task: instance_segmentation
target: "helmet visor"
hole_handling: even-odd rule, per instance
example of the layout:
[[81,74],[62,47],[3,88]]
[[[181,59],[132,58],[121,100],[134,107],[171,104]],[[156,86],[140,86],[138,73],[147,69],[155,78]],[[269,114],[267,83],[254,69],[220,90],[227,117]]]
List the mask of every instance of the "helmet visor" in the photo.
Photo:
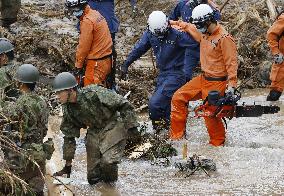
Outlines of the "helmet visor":
[[206,33],[208,28],[208,26],[206,22],[205,21],[203,22],[199,22],[193,23],[196,27],[198,31],[202,33]]
[[193,23],[196,27],[198,29],[204,28],[206,26],[206,22],[196,22],[194,23],[193,21]]

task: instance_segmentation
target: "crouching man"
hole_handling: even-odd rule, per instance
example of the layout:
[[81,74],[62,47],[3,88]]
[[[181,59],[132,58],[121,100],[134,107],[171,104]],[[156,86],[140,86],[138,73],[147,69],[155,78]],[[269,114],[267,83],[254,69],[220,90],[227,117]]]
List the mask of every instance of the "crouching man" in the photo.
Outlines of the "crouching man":
[[54,174],[56,177],[65,174],[70,178],[71,169],[76,147],[76,143],[75,138],[80,136],[80,128],[87,128],[86,144],[87,158],[87,176],[89,184],[95,184],[101,181],[108,183],[116,182],[118,178],[118,167],[117,165],[120,161],[124,151],[128,134],[127,131],[133,131],[138,125],[133,106],[125,99],[121,96],[107,89],[97,85],[90,85],[80,90],[77,89],[77,82],[74,76],[66,71],[56,76],[53,85],[53,89],[56,93],[60,102],[63,104],[63,120],[61,126],[61,130],[64,135],[63,154],[63,158],[66,162],[65,167],[60,171]]

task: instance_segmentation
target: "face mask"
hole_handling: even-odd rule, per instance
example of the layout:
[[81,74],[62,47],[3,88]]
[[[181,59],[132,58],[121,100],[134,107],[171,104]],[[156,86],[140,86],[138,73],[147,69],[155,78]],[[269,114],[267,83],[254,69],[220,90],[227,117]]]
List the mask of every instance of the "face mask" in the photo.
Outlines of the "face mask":
[[73,13],[73,14],[75,17],[80,18],[82,16],[84,11],[81,9],[79,10],[75,10]]
[[197,29],[200,33],[205,34],[207,32],[207,28],[205,27],[201,27],[203,28],[197,28]]
[[195,25],[198,31],[204,34],[207,32],[208,26],[204,23],[199,23],[195,24]]
[[155,36],[159,39],[163,39],[167,36],[169,28],[168,30],[168,28],[163,31],[157,31],[154,33],[152,34]]

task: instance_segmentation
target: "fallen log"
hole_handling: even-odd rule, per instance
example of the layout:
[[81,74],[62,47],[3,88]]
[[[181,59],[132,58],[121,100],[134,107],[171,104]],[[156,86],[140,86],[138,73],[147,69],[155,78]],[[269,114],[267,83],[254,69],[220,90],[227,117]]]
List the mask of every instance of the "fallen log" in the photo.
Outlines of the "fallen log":
[[244,24],[247,19],[248,13],[242,13],[240,17],[240,19],[237,24],[238,25],[234,25],[236,26],[232,28],[231,32],[233,32],[239,29],[240,26]]
[[141,112],[144,108],[145,110],[148,106],[148,104],[145,104],[141,106],[138,108],[134,110],[137,112]]
[[278,14],[276,8],[276,4],[274,0],[266,0],[266,4],[269,11],[269,15],[271,20],[274,21],[276,18]]
[[264,24],[262,25],[268,28],[270,27],[270,24],[266,23],[260,16],[259,12],[257,11],[255,7],[253,7],[249,9],[250,16],[254,18],[258,21],[260,22],[258,23]]
[[220,8],[220,12],[222,12],[222,11],[227,4],[230,0],[226,0],[221,6]]

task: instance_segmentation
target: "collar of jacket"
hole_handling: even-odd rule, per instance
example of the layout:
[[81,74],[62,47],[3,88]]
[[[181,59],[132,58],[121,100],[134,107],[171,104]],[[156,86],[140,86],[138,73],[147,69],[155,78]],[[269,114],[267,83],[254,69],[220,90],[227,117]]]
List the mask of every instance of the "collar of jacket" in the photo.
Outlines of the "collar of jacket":
[[82,16],[80,17],[80,21],[83,20],[84,16],[88,14],[91,10],[90,6],[88,5],[87,5],[84,10],[84,12]]
[[221,27],[221,26],[217,21],[217,25],[213,32],[210,34],[206,34],[207,37],[219,34]]

